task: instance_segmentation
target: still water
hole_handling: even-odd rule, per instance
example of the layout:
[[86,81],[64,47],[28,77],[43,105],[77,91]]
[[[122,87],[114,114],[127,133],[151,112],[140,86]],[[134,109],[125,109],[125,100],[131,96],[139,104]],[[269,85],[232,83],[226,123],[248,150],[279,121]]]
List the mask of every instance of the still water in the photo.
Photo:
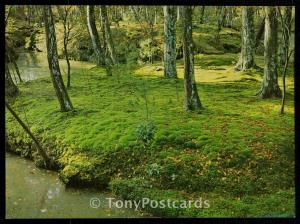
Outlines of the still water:
[[[36,79],[42,77],[50,77],[50,76],[47,57],[46,52],[38,52],[24,51],[17,54],[19,55],[19,56],[16,62],[20,71],[21,77],[23,81],[28,81]],[[95,66],[94,64],[87,62],[70,60],[71,67],[71,71],[73,69],[89,69]],[[59,59],[60,68],[62,75],[66,74],[67,70],[67,65],[66,60],[62,59]],[[13,78],[16,77],[16,73],[15,75],[13,71]],[[15,78],[15,81],[18,82],[18,78]]]
[[[133,209],[117,208],[113,202],[110,209],[108,198],[112,198],[115,197],[108,192],[100,192],[96,190],[88,189],[78,189],[66,188],[62,182],[60,181],[56,172],[40,169],[36,167],[32,161],[7,153],[6,154],[6,218],[77,218],[126,217],[145,217],[146,215]],[[101,203],[99,208],[92,208],[90,205],[90,200],[95,197],[99,198]]]

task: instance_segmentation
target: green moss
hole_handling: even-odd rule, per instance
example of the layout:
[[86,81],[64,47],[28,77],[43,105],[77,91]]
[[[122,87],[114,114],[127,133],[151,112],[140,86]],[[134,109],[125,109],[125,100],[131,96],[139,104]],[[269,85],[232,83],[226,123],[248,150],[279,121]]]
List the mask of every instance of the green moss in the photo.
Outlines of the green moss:
[[[113,191],[124,198],[133,198],[140,197],[144,194],[153,198],[186,197],[187,192],[191,194],[201,192],[215,198],[211,209],[200,211],[194,208],[183,212],[177,210],[157,211],[151,210],[155,215],[204,217],[215,216],[259,216],[276,215],[289,216],[293,215],[294,157],[294,111],[293,92],[294,81],[291,76],[287,76],[287,87],[286,114],[279,117],[280,99],[261,100],[253,96],[260,87],[262,72],[253,69],[245,72],[236,72],[232,69],[239,55],[224,49],[224,44],[236,46],[239,42],[238,33],[230,29],[222,30],[220,45],[212,44],[215,26],[202,25],[194,29],[194,40],[197,48],[208,54],[195,54],[195,75],[201,100],[205,108],[201,113],[187,113],[183,111],[184,92],[183,87],[183,67],[182,60],[177,61],[178,81],[163,78],[163,68],[161,62],[139,66],[135,64],[139,55],[136,47],[143,34],[136,23],[123,30],[112,30],[120,44],[116,49],[126,64],[113,68],[113,77],[106,77],[104,69],[88,63],[83,65],[74,63],[71,72],[72,81],[69,94],[75,108],[75,112],[61,113],[53,88],[50,77],[40,79],[20,84],[20,94],[11,104],[17,112],[29,125],[32,131],[41,139],[48,152],[56,158],[62,165],[59,176],[70,185],[92,185],[106,187],[111,180],[117,178],[112,184]],[[6,122],[8,141],[16,152],[28,157],[36,157],[36,151],[30,139],[7,111]],[[155,124],[156,129],[146,147],[137,140],[136,129],[139,125],[150,120]],[[155,37],[158,45],[163,43],[162,26]],[[259,66],[263,66],[263,57],[259,56],[254,59]],[[284,211],[278,209],[278,204],[285,202]],[[145,97],[145,91],[147,96],[148,118]],[[133,178],[133,183],[125,183]],[[83,40],[86,34],[82,34]]]
[[193,201],[200,200],[205,201],[209,204],[209,208],[201,208],[197,207],[192,203],[191,207],[187,206],[186,208],[164,207],[155,207],[145,203],[144,209],[155,216],[168,217],[294,217],[295,211],[294,196],[295,198],[295,189],[291,188],[287,190],[274,192],[272,194],[256,196],[230,197],[226,194],[221,194],[197,192],[190,195],[187,194],[182,191],[170,190],[164,190],[154,187],[148,182],[143,179],[131,179],[127,180],[123,179],[115,179],[110,182],[109,187],[115,195],[126,200],[131,200],[142,201],[144,197],[150,200],[160,201],[167,200],[180,202],[189,200]]

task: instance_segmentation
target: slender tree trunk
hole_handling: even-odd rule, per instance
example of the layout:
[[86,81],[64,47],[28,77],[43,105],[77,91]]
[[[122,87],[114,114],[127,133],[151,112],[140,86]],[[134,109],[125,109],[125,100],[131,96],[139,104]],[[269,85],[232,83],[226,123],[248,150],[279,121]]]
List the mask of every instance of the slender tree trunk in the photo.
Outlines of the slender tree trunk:
[[292,56],[293,51],[292,50],[288,56],[287,56],[284,67],[283,72],[283,91],[281,105],[280,114],[284,114],[285,99],[286,97],[286,74],[289,61],[291,54]]
[[[112,70],[111,65],[108,59],[103,51],[104,48],[101,47],[100,40],[96,26],[94,12],[94,6],[92,5],[88,5],[87,8],[87,20],[88,28],[93,46],[95,54],[96,54],[97,66],[101,66],[101,65],[105,67],[107,76],[112,76]],[[104,44],[105,46],[105,42],[104,40]]]
[[204,18],[205,6],[199,6],[199,23],[202,24],[203,24],[204,20]]
[[95,22],[94,11],[94,6],[92,5],[88,5],[87,8],[87,20],[88,28],[92,43],[96,57],[96,60],[97,66],[105,66],[105,59],[104,55],[102,51],[99,37]]
[[221,27],[224,27],[226,15],[226,7],[224,6],[219,6],[219,14],[217,22],[218,28],[218,30],[221,30]]
[[192,29],[192,10],[191,6],[182,6],[183,28],[183,49],[184,71],[184,78],[185,98],[185,102],[184,106],[186,110],[192,110],[199,109],[202,107],[199,96],[198,95],[197,89],[194,72],[194,57],[193,52]]
[[23,81],[21,77],[19,69],[17,64],[15,60],[12,61],[12,62],[14,66],[16,72],[18,76],[20,82],[22,83]]
[[276,7],[265,7],[265,15],[266,13],[265,25],[264,48],[265,46],[264,59],[265,63],[264,68],[264,73],[262,85],[261,89],[259,94],[261,98],[281,97],[281,91],[278,84],[278,74],[277,69],[278,65],[277,60],[277,28]]
[[[11,13],[12,5],[8,6],[6,6],[7,10],[7,13],[5,19],[5,28],[6,26]],[[5,11],[6,13],[6,10]]]
[[164,31],[165,35],[164,37],[165,41],[164,46],[164,76],[167,77],[171,78],[172,77],[177,78],[176,65],[176,29],[175,25],[176,21],[175,20],[176,14],[176,10],[175,6],[163,6],[164,14]]
[[178,22],[180,19],[180,13],[181,9],[180,11],[180,6],[177,6],[177,17],[176,21]]
[[257,48],[259,44],[261,39],[262,39],[264,33],[265,23],[265,17],[264,17],[261,22],[258,32],[256,36],[255,45],[255,49]]
[[15,58],[11,57],[11,54],[8,50],[7,52],[7,57],[8,61],[10,61],[13,65],[17,74],[18,78],[19,78],[19,82],[22,83],[23,81],[21,77],[19,69],[17,64],[15,60],[16,60]]
[[285,101],[286,95],[286,75],[287,69],[289,62],[289,60],[294,50],[289,51],[290,45],[291,30],[292,14],[292,8],[287,6],[286,8],[285,6],[285,12],[284,17],[281,13],[281,11],[280,7],[277,7],[277,13],[279,14],[281,23],[282,33],[282,40],[283,44],[282,49],[285,52],[282,52],[284,57],[284,65],[282,77],[283,83],[283,90],[281,104],[280,114],[284,114]]
[[156,25],[157,23],[157,9],[155,7],[154,12],[154,23],[152,24]]
[[73,106],[70,99],[68,95],[68,93],[63,82],[62,76],[61,74],[58,60],[57,47],[56,37],[53,17],[51,7],[52,6],[46,5],[43,8],[45,28],[46,39],[47,53],[48,63],[53,85],[59,102],[61,111],[64,112],[73,110]]
[[18,88],[13,81],[12,77],[11,76],[9,68],[7,63],[5,63],[5,95],[13,97],[17,95],[19,93],[19,89]]
[[105,36],[105,39],[106,45],[110,54],[111,59],[113,63],[114,64],[118,64],[115,50],[112,36],[110,28],[110,26],[107,14],[107,9],[105,5],[101,5],[100,7],[101,11],[101,24],[102,24]]
[[47,154],[45,150],[42,147],[37,139],[26,125],[20,118],[7,102],[5,100],[5,105],[10,112],[17,121],[34,142],[36,144],[38,152],[42,157],[44,161],[47,168],[53,168],[53,162]]
[[254,14],[253,8],[248,6],[243,6],[242,13],[242,33],[241,38],[242,36],[241,51],[240,58],[235,68],[237,70],[243,70],[248,69],[252,67],[254,67],[255,63],[254,62],[254,47],[255,43],[254,26],[253,14]]
[[[290,39],[289,35],[286,33],[291,31],[292,10],[292,7],[290,6],[285,6],[284,9],[283,20],[281,24],[281,30],[282,35],[281,39],[283,43],[279,44],[279,60],[282,66],[283,64],[284,66],[287,57],[288,57],[289,48],[289,44],[286,44],[289,43]],[[286,41],[287,43],[285,43]]]
[[70,82],[71,82],[70,72],[71,70],[69,58],[68,51],[68,46],[70,30],[70,24],[68,20],[69,12],[67,7],[69,6],[64,6],[63,22],[64,32],[64,42],[63,40],[64,50],[65,57],[67,64],[67,87],[69,88],[71,84]]

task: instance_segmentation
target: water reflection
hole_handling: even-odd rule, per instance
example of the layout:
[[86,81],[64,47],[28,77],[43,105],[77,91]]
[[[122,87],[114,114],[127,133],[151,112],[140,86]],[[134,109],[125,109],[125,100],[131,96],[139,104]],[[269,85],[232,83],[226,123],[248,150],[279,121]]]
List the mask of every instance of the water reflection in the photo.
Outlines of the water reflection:
[[[17,64],[19,68],[22,80],[27,81],[33,80],[42,77],[46,77],[50,76],[48,65],[47,56],[46,52],[34,52],[26,51],[28,52],[23,52],[19,53],[19,58],[18,56]],[[70,60],[71,65],[71,69],[88,69],[94,66],[92,63],[79,61],[74,61]],[[60,68],[62,73],[62,75],[64,75],[66,70],[67,70],[67,65],[66,60],[62,59],[59,59]],[[12,64],[11,67],[13,67]]]

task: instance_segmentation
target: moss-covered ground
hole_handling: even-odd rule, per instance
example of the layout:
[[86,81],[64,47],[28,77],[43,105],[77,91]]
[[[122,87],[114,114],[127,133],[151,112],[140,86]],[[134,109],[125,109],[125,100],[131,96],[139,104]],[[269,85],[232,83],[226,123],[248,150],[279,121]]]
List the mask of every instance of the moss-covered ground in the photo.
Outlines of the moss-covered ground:
[[[195,72],[198,90],[204,109],[197,112],[184,112],[183,107],[184,96],[183,81],[183,63],[179,59],[177,67],[179,79],[164,79],[162,63],[144,64],[129,63],[114,68],[112,77],[107,77],[103,68],[94,67],[90,69],[72,68],[72,85],[68,92],[75,108],[74,112],[61,113],[50,78],[42,78],[19,85],[21,92],[19,96],[11,102],[13,107],[40,139],[48,152],[61,163],[60,177],[69,185],[90,185],[110,188],[116,195],[125,199],[135,199],[146,197],[153,199],[194,199],[202,197],[210,201],[210,209],[180,209],[144,208],[157,216],[214,217],[262,217],[295,216],[294,175],[294,84],[292,76],[287,77],[287,97],[285,115],[279,115],[280,99],[261,99],[254,96],[261,86],[262,72],[258,70],[251,70],[244,72],[237,72],[232,69],[239,56],[235,53],[219,53],[220,48],[208,53],[204,51],[195,55]],[[33,147],[30,140],[7,111],[6,120],[8,139],[14,150],[38,160],[38,156],[31,151]],[[154,137],[147,145],[137,140],[136,130],[139,124],[148,121],[156,126]],[[259,55],[255,60],[259,66],[263,66],[263,58]],[[202,45],[213,46],[206,42]]]

